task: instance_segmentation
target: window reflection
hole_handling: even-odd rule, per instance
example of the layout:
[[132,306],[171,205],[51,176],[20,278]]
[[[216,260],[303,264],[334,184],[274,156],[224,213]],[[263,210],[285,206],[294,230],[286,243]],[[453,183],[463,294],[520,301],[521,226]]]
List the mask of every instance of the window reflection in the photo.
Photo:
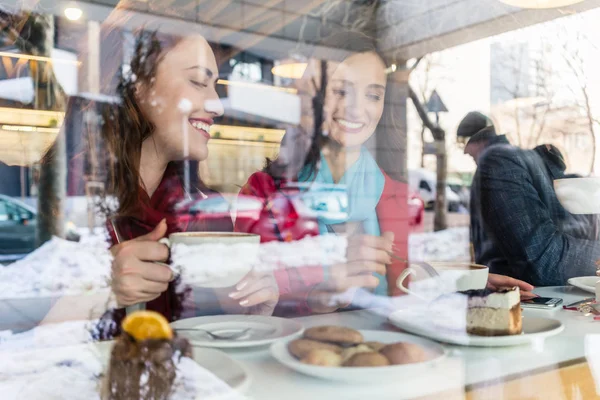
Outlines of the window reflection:
[[[594,397],[597,270],[600,264],[597,160],[598,90],[593,73],[598,67],[596,3],[580,1],[538,3],[521,0],[456,1],[440,6],[431,2],[328,0],[143,1],[129,0],[10,4],[0,8],[0,361],[0,391],[12,398],[101,398],[108,399],[222,395],[238,398],[244,386],[252,398],[306,397],[328,398],[479,397],[549,398],[568,391],[579,399]],[[273,359],[248,353],[272,344]],[[241,347],[230,355],[208,351],[212,347]],[[330,381],[319,383],[301,373]]]

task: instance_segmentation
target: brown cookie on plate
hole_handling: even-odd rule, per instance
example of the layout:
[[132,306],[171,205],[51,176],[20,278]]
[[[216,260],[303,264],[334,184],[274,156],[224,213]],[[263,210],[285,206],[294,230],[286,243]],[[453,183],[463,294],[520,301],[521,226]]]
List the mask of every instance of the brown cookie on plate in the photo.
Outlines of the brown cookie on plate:
[[370,348],[374,351],[378,352],[379,351],[384,347],[387,345],[385,343],[377,342],[365,342],[364,344]]
[[429,361],[435,357],[435,353],[417,344],[405,342],[400,342],[398,343],[390,344],[381,349],[380,353],[388,359],[390,363],[394,365],[414,363]]
[[354,345],[362,343],[364,339],[361,333],[353,329],[339,326],[320,326],[307,329],[304,334],[304,338],[320,341],[335,343],[343,345]]
[[313,340],[307,339],[298,339],[291,341],[288,345],[288,351],[297,358],[300,359],[304,358],[311,350],[320,349],[324,349],[329,350],[337,354],[341,353],[343,349],[341,347],[334,344],[321,342]]
[[354,356],[355,354],[369,352],[373,352],[373,349],[372,349],[364,344],[361,344],[357,346],[354,346],[344,349],[341,354],[343,362],[345,362]]
[[300,360],[302,363],[320,366],[335,367],[339,367],[342,363],[342,359],[341,355],[330,350],[324,349],[313,349],[304,357]]
[[389,361],[386,357],[379,353],[375,352],[363,352],[355,354],[342,365],[348,367],[371,367],[386,366],[391,365]]

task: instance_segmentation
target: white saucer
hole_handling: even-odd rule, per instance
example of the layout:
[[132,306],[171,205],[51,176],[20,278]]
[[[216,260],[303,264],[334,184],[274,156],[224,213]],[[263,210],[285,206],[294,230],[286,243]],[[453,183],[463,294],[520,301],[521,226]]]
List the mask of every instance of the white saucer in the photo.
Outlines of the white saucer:
[[522,321],[523,333],[518,335],[494,336],[480,336],[454,332],[442,329],[437,326],[430,320],[426,316],[423,312],[412,310],[401,310],[393,313],[389,316],[390,322],[401,329],[411,333],[426,337],[441,342],[458,345],[480,347],[503,347],[530,344],[532,342],[556,335],[564,330],[564,326],[560,321],[552,319],[532,317],[524,316]]
[[360,330],[364,337],[365,341],[376,341],[384,343],[407,342],[418,344],[439,354],[437,358],[426,362],[380,367],[328,367],[311,365],[302,363],[289,353],[288,344],[293,338],[275,343],[271,346],[271,355],[279,362],[300,373],[327,380],[339,381],[351,383],[363,383],[380,384],[387,380],[393,382],[399,379],[405,380],[412,375],[418,376],[425,373],[446,356],[446,351],[441,345],[426,339],[402,333],[385,331]]
[[600,281],[600,277],[594,276],[585,276],[583,277],[579,277],[567,279],[569,284],[585,291],[595,294],[595,284]]
[[[219,315],[184,319],[171,323],[172,328],[177,331],[179,336],[187,338],[193,346],[225,348],[236,348],[262,346],[270,344],[278,340],[299,335],[303,330],[303,326],[298,322],[288,319],[267,316],[249,315]],[[214,339],[202,331],[186,331],[177,329],[202,329],[215,334],[228,335],[243,331],[249,328],[248,332],[236,339],[230,340]]]
[[[233,389],[243,392],[246,391],[250,383],[250,378],[248,373],[242,365],[223,352],[215,349],[193,347],[193,360],[202,367],[209,371],[224,382]],[[109,362],[110,354],[114,341],[107,341],[105,342],[96,342],[94,345],[100,354],[102,363],[106,369]]]

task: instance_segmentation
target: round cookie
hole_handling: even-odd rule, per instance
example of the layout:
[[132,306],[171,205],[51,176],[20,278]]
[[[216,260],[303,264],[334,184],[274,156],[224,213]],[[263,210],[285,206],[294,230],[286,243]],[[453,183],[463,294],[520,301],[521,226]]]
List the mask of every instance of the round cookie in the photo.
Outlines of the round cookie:
[[356,354],[360,353],[373,352],[373,349],[372,349],[364,344],[360,344],[360,345],[344,349],[341,354],[344,363],[354,356]]
[[385,343],[377,342],[365,342],[364,344],[370,348],[374,351],[379,352],[382,348],[386,346],[386,344]]
[[405,342],[396,343],[387,345],[380,350],[380,353],[386,357],[392,365],[415,363],[427,361],[433,358],[433,353],[421,346],[417,344]]
[[304,357],[300,360],[302,363],[320,366],[333,367],[337,367],[341,366],[342,360],[341,355],[334,352],[330,350],[324,349],[313,349]]
[[329,350],[337,354],[341,353],[343,349],[339,346],[329,343],[325,343],[308,339],[298,339],[291,341],[288,345],[288,351],[297,358],[300,359],[304,358],[311,350],[322,349]]
[[315,340],[341,344],[344,345],[354,345],[362,343],[364,339],[361,333],[353,329],[339,326],[320,326],[307,329],[304,334],[304,338]]
[[375,352],[361,352],[354,355],[343,364],[343,366],[348,367],[373,367],[386,366],[391,365],[389,361],[386,357],[379,353]]

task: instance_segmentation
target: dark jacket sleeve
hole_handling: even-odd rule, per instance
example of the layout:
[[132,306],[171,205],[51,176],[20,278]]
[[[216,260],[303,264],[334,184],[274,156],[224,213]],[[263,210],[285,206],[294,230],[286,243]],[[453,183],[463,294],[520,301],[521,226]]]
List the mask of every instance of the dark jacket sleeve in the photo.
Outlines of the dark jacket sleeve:
[[570,277],[595,275],[595,261],[600,259],[600,246],[598,242],[576,238],[561,231],[552,218],[551,211],[544,202],[534,180],[539,179],[544,165],[528,165],[523,155],[524,151],[506,146],[499,146],[491,149],[482,157],[479,167],[481,194],[481,215],[485,228],[509,262],[527,270],[519,271],[522,278],[537,286],[564,285]]

